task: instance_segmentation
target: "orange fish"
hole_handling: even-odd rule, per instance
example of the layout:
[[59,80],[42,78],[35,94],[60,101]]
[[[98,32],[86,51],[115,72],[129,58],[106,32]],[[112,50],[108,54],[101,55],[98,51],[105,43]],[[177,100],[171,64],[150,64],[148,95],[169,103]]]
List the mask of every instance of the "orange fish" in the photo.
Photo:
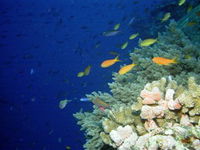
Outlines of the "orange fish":
[[120,61],[118,58],[118,56],[113,59],[106,60],[101,63],[101,67],[104,68],[108,67],[114,64],[119,61]]
[[122,75],[128,72],[135,66],[137,65],[135,64],[130,64],[125,66],[124,66],[117,72],[121,75]]
[[176,60],[177,59],[169,59],[161,57],[155,57],[151,60],[155,63],[161,65],[169,65],[173,63],[177,63]]

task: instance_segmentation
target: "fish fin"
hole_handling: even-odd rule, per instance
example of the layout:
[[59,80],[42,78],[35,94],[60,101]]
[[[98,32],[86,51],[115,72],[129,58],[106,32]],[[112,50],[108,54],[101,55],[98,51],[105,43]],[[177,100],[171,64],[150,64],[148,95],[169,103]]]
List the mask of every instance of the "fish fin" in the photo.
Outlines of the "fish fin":
[[122,60],[119,60],[119,55],[115,57],[115,59],[117,62]]

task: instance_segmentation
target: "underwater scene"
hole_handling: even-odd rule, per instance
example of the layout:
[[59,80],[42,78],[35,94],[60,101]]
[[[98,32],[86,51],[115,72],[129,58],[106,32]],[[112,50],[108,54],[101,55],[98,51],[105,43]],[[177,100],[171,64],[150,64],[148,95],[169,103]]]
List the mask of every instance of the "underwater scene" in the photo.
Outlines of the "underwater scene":
[[0,70],[0,150],[200,150],[200,0],[56,0],[0,0],[0,7]]

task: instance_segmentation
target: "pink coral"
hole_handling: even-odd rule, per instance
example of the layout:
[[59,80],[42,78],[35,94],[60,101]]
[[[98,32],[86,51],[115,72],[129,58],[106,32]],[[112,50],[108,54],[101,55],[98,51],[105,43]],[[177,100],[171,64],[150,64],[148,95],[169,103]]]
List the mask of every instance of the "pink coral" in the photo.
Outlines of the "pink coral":
[[149,91],[145,89],[141,91],[140,95],[143,99],[142,103],[145,104],[155,104],[157,100],[158,101],[161,100],[162,94],[159,89],[160,88],[155,87],[151,90],[153,91]]
[[172,100],[168,101],[167,105],[168,103],[168,108],[171,110],[180,109],[182,107],[179,102],[178,100]]
[[[156,87],[151,91],[145,90],[147,89],[142,90],[140,95],[143,99],[142,103],[147,105],[142,106],[141,113],[140,115],[142,119],[150,119],[150,120],[154,118],[161,118],[163,117],[165,112],[163,111],[170,109],[168,110],[172,110],[181,109],[182,106],[178,100],[173,100],[174,95],[175,91],[172,89],[167,89],[164,100],[161,98],[162,94],[158,88]],[[157,106],[152,106],[149,104],[157,104]],[[157,101],[159,102],[156,102]]]

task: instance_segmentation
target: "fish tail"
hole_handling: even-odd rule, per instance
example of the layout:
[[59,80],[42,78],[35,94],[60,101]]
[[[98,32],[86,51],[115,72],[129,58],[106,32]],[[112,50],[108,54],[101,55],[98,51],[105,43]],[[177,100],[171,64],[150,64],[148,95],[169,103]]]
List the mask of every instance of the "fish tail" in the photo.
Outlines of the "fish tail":
[[178,64],[178,58],[176,57],[172,59],[174,61],[172,62],[176,64],[177,62]]

